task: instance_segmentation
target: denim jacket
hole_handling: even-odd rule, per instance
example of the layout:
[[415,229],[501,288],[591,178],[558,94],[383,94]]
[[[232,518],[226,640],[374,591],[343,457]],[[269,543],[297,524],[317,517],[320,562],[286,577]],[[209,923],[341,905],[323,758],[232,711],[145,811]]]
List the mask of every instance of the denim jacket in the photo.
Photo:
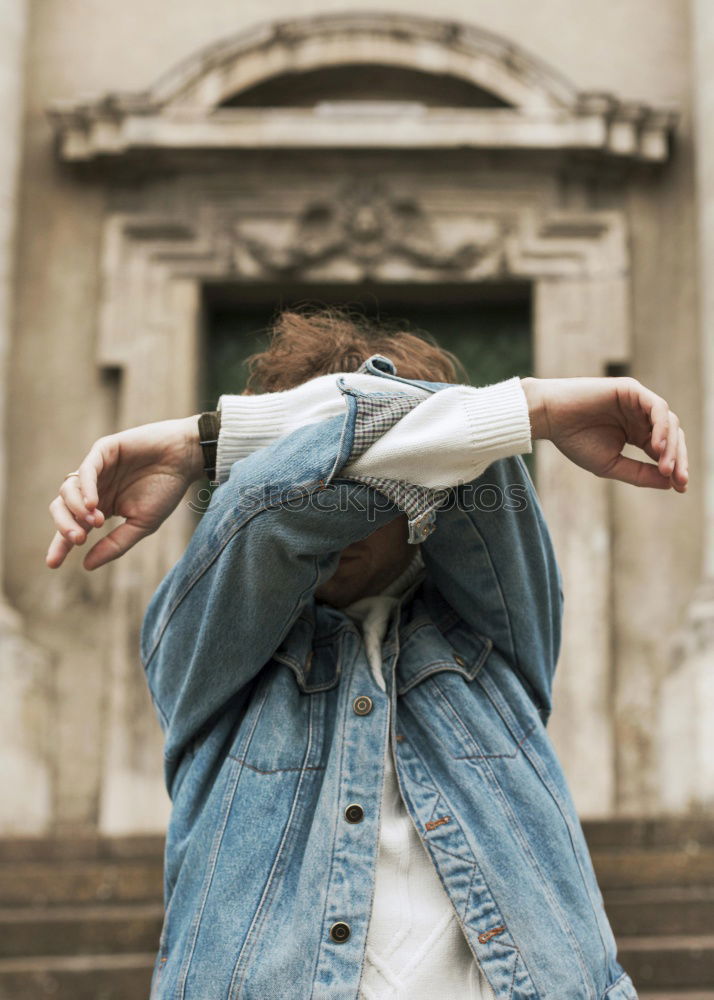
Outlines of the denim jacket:
[[[374,883],[385,753],[392,753],[404,803],[452,902],[463,932],[497,1000],[637,1000],[633,985],[621,967],[578,818],[546,729],[560,638],[562,595],[560,572],[533,485],[521,457],[498,460],[476,482],[457,487],[439,498],[340,477],[351,456],[421,399],[404,393],[390,363],[375,357],[367,369],[385,378],[385,391],[367,396],[344,388],[347,413],[301,429],[233,464],[229,480],[217,488],[183,556],[162,581],[145,612],[140,649],[153,702],[165,734],[165,778],[173,805],[165,851],[165,918],[152,983],[152,1000],[354,1000],[358,996]],[[372,678],[358,629],[343,612],[315,601],[314,590],[336,570],[340,550],[399,515],[408,512],[412,540],[420,541],[426,571],[408,593],[383,642],[384,693]],[[362,822],[346,821],[346,806],[362,806]],[[414,382],[432,392],[447,387],[440,383]]]

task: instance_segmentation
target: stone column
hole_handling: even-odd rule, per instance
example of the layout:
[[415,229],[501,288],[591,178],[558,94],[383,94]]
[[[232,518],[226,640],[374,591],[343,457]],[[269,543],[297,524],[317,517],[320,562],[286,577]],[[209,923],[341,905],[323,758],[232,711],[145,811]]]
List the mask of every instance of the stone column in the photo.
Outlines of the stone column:
[[[579,813],[589,819],[611,815],[614,809],[615,749],[610,703],[611,691],[610,535],[608,519],[609,482],[589,475],[562,457],[550,443],[538,442],[536,447],[538,467],[538,489],[549,524],[562,574],[565,603],[561,652],[554,688],[554,712],[549,728],[565,770]],[[548,377],[567,377],[599,373],[602,366],[602,329],[608,327],[600,299],[603,292],[617,298],[610,282],[578,277],[535,282],[534,332],[536,373]]]
[[711,278],[714,271],[714,65],[714,6],[707,0],[694,0],[694,66],[696,167],[699,218],[700,264],[700,320],[702,357],[704,416],[703,478],[705,486],[705,528],[703,577],[711,584],[714,580],[714,283]]
[[0,798],[0,835],[42,833],[49,827],[51,812],[51,792],[48,744],[50,665],[48,657],[25,637],[21,618],[6,600],[4,581],[4,534],[12,525],[12,512],[5,509],[8,423],[6,390],[9,374],[9,353],[11,340],[15,242],[22,137],[24,57],[27,13],[25,0],[0,0],[0,194],[0,683],[3,689],[0,704],[0,757],[3,763],[3,794]]
[[702,480],[704,511],[701,578],[688,611],[687,620],[674,642],[671,669],[663,684],[660,726],[662,735],[661,782],[662,805],[666,810],[684,811],[714,805],[714,280],[714,88],[714,7],[709,0],[692,0],[692,24],[694,43],[694,76],[696,169],[699,233],[700,344],[703,411],[701,466],[694,455],[691,463],[696,476]]

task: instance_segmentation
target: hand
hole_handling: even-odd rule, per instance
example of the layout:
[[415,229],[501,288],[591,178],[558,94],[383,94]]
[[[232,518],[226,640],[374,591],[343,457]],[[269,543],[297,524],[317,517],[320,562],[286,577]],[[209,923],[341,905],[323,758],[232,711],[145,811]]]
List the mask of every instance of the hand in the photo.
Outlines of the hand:
[[121,556],[142,538],[154,532],[175,508],[192,482],[202,477],[202,458],[196,417],[155,422],[103,437],[96,441],[78,468],[79,476],[71,476],[63,481],[58,494],[48,507],[57,529],[47,552],[46,563],[49,568],[58,568],[74,545],[83,545],[91,529],[101,527],[106,518],[117,515],[126,519],[89,549],[83,563],[85,569],[92,570]]
[[[534,438],[548,438],[574,463],[601,477],[616,479],[632,485],[686,492],[688,480],[688,461],[685,437],[677,416],[662,398],[631,377],[576,377],[548,379],[524,378],[522,384],[528,402]],[[642,462],[622,455],[621,451],[626,443],[639,446],[654,462]]]

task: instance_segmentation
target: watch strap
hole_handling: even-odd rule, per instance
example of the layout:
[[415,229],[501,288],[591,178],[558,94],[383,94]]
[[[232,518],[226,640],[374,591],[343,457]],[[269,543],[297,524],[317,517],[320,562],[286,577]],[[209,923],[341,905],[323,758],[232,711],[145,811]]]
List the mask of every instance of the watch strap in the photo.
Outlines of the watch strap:
[[215,482],[216,478],[217,448],[220,426],[220,413],[216,411],[208,411],[200,414],[198,419],[199,441],[202,449],[204,461],[204,471],[210,482]]

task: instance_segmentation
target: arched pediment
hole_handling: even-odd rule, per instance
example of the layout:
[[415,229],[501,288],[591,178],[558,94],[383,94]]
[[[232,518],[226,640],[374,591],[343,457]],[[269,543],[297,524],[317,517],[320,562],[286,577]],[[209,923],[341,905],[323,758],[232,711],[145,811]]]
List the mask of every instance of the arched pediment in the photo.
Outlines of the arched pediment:
[[500,97],[460,77],[444,73],[433,73],[406,67],[372,63],[349,63],[303,71],[290,71],[271,77],[228,97],[221,103],[220,108],[235,107],[316,107],[339,102],[411,103],[417,102],[425,107],[458,108],[506,108],[511,106]]
[[470,25],[409,15],[373,12],[315,16],[263,25],[204,49],[171,70],[144,93],[109,94],[93,102],[57,103],[49,110],[59,136],[62,156],[70,161],[120,155],[135,149],[390,148],[588,149],[618,156],[664,160],[674,122],[672,113],[620,101],[608,94],[582,94],[551,68],[506,40]]
[[237,95],[272,78],[350,64],[401,68],[435,76],[444,75],[460,80],[493,95],[503,105],[525,109],[568,108],[578,99],[574,88],[552,70],[511,43],[470,25],[409,15],[373,12],[321,15],[260,26],[202,50],[159,79],[146,96],[150,107],[212,111]]

